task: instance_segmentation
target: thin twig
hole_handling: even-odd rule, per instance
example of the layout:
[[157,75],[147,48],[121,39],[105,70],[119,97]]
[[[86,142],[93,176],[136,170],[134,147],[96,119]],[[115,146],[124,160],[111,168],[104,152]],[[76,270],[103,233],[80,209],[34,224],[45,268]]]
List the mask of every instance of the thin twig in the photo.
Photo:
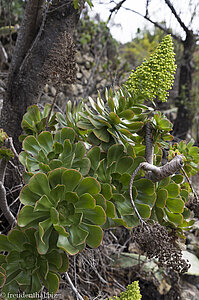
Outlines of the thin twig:
[[[14,216],[10,210],[8,205],[7,202],[6,195],[6,191],[4,185],[4,181],[0,180],[0,207],[3,214],[11,226],[16,224],[16,220]],[[4,174],[6,169],[7,163],[5,159],[2,159],[1,164],[1,172],[3,167],[4,169]],[[3,175],[3,179],[4,177],[6,175]]]
[[55,103],[57,99],[57,97],[59,93],[58,89],[57,88],[56,93],[54,97],[53,102],[52,102],[50,110],[47,116],[46,123],[46,130],[50,129],[48,127],[49,120],[54,107]]
[[19,159],[18,153],[17,152],[14,146],[12,137],[8,137],[7,141],[8,143],[8,147],[11,148],[11,149],[13,152],[16,158]]
[[169,34],[171,34],[172,37],[178,41],[182,43],[184,41],[181,38],[173,33],[172,32],[170,29],[166,28],[164,28],[164,26],[160,24],[159,23],[152,20],[147,16],[145,14],[145,16],[140,13],[139,12],[134,10],[127,7],[123,7],[125,10],[130,11],[142,17],[151,23],[156,27],[160,29],[166,33]]
[[180,25],[186,33],[187,34],[191,33],[190,32],[190,31],[181,19],[179,15],[176,11],[173,5],[170,1],[171,0],[165,0],[165,2],[170,9],[172,13]]
[[129,187],[129,191],[131,203],[136,214],[141,223],[141,225],[147,227],[147,225],[143,220],[138,211],[136,207],[133,199],[132,192],[133,181],[135,177],[139,170],[143,167],[143,163],[140,163],[140,164],[136,169],[133,174],[130,181]]
[[[9,223],[10,225],[14,225],[16,224],[16,220],[14,216],[9,208],[8,203],[7,205],[6,191],[4,186],[5,174],[7,166],[8,161],[4,158],[2,158],[0,162],[0,207],[2,212]],[[5,146],[7,147],[10,146],[10,139],[8,138],[5,142]]]
[[182,171],[187,181],[188,182],[193,194],[194,194],[195,199],[198,203],[199,201],[198,196],[194,189],[190,180],[185,170],[183,169],[185,168],[181,168]]
[[82,296],[80,295],[78,291],[73,284],[68,274],[68,271],[67,273],[66,271],[65,276],[69,283],[73,291],[76,295],[79,300],[84,300]]

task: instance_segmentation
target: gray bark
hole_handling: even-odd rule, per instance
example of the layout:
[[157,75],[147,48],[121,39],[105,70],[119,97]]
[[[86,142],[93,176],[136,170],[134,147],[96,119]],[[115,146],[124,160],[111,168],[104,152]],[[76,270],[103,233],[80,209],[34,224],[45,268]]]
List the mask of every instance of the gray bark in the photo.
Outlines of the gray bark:
[[80,13],[83,7],[85,0],[79,0],[80,6],[79,10],[75,10],[73,4],[73,0],[53,0],[51,5],[44,0],[29,0],[26,7],[24,18],[21,25],[13,57],[7,84],[6,93],[1,114],[0,125],[8,135],[8,136],[13,137],[15,147],[19,151],[21,147],[18,138],[21,133],[21,123],[23,115],[26,111],[27,107],[37,102],[40,94],[49,75],[44,71],[43,67],[53,46],[55,46],[56,42],[64,32],[70,33],[72,35],[78,21]]

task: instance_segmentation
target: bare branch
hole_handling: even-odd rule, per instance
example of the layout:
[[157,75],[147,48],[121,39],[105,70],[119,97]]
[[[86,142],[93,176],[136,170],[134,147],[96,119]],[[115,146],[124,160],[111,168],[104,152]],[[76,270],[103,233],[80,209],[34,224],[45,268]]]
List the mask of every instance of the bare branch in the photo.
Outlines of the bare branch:
[[[4,158],[2,158],[0,162],[0,208],[3,214],[11,226],[16,224],[16,220],[9,208],[8,203],[7,205],[6,192],[4,185],[5,174],[7,166],[8,161]],[[9,139],[8,138],[5,142],[5,144],[7,147],[9,143]]]
[[143,167],[143,169],[147,171],[151,171],[150,176],[147,177],[154,182],[156,182],[168,177],[169,176],[174,174],[178,171],[183,167],[183,155],[178,155],[174,157],[173,160],[160,167],[153,166],[150,164],[146,163]]
[[146,0],[146,10],[145,17],[148,17],[148,11],[149,5],[151,0]]
[[153,159],[154,149],[151,130],[151,125],[150,123],[146,123],[146,132],[145,141],[146,145],[145,152],[145,157],[147,162],[153,165]]
[[144,167],[143,166],[147,163],[142,162],[144,163],[140,163],[140,164],[136,169],[132,175],[129,186],[129,192],[131,203],[135,212],[135,213],[140,221],[142,226],[147,227],[147,225],[142,218],[139,213],[135,205],[133,198],[132,188],[134,179],[140,169]]
[[171,2],[169,1],[171,0],[165,0],[165,2],[168,6],[170,9],[172,13],[173,14],[180,25],[187,34],[189,34],[189,30],[190,31],[181,19],[179,15],[176,11]]
[[152,20],[146,15],[145,16],[140,13],[139,12],[129,8],[125,7],[123,7],[124,9],[132,12],[142,17],[151,23],[155,26],[163,31],[168,34],[172,34],[170,35],[175,39],[180,42],[183,42],[183,40],[178,36],[173,33],[172,33],[170,29],[164,27],[160,24],[159,23]]
[[[0,181],[0,207],[3,214],[11,226],[16,225],[16,220],[14,216],[10,210],[8,205],[7,202],[6,195],[6,191],[4,185],[2,181]],[[1,167],[0,167],[2,170],[2,163],[1,161]]]
[[193,194],[194,194],[194,195],[196,202],[199,202],[198,196],[194,189],[190,180],[185,170],[183,169],[185,168],[181,168],[182,172],[184,175],[187,181],[188,182]]
[[53,102],[52,102],[50,110],[47,116],[46,123],[46,130],[49,130],[48,125],[50,118],[52,112],[56,102],[58,94],[59,94],[59,90],[57,88],[56,93],[54,97]]
[[71,287],[77,298],[77,299],[82,300],[84,300],[82,296],[81,296],[76,288],[73,284],[73,283],[70,278],[68,272],[66,272],[65,275],[66,279],[67,279]]
[[125,1],[126,3],[126,0],[121,0],[115,7],[110,10],[110,14],[108,19],[108,23],[109,21],[112,16],[113,12],[117,13],[122,6]]

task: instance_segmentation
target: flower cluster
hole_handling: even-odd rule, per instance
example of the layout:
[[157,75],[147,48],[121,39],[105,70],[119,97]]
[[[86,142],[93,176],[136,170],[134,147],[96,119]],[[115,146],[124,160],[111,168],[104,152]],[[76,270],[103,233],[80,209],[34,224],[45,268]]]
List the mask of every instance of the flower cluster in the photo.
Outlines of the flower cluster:
[[119,297],[114,296],[114,298],[113,299],[109,299],[111,300],[115,299],[116,300],[132,300],[132,299],[136,300],[140,300],[142,297],[140,293],[139,281],[138,283],[138,281],[134,281],[134,282],[131,283],[133,284],[128,285],[126,291],[122,292]]
[[157,97],[162,102],[166,101],[169,93],[168,92],[172,87],[176,68],[173,49],[173,43],[170,35],[167,35],[160,44],[156,50],[154,54],[151,55],[148,61],[146,59],[134,72],[133,70],[131,74],[125,86],[126,86],[127,90],[131,93],[134,98],[153,101]]

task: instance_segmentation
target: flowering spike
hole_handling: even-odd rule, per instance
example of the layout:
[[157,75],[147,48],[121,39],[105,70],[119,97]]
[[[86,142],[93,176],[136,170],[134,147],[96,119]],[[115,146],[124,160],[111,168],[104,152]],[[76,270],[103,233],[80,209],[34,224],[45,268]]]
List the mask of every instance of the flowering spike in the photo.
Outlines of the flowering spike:
[[125,85],[127,89],[132,95],[134,99],[143,101],[144,100],[148,100],[153,101],[157,96],[159,100],[163,102],[167,101],[167,98],[169,94],[168,92],[172,87],[174,79],[174,76],[176,69],[173,47],[173,43],[170,35],[167,35],[162,41],[159,45],[154,53],[150,57],[148,61],[146,60],[139,66],[138,66],[136,70],[132,70],[131,74]]

